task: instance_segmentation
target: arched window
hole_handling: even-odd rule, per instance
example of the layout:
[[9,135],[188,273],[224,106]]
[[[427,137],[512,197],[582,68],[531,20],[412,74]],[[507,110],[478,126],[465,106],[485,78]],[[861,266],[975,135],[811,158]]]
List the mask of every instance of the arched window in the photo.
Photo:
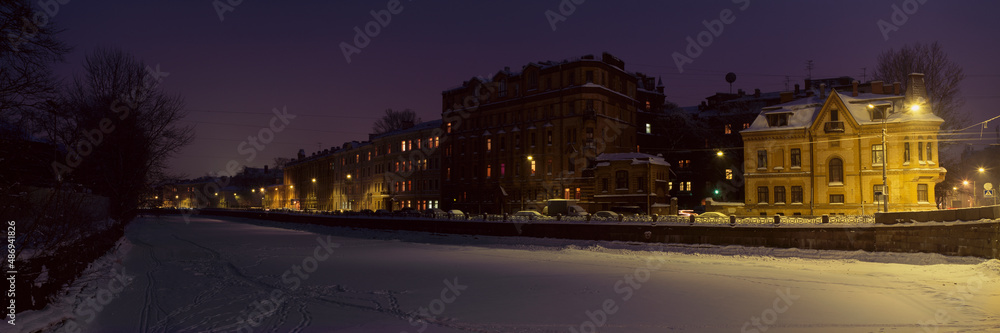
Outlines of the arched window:
[[843,183],[843,163],[841,159],[837,158],[833,158],[829,163],[829,183]]

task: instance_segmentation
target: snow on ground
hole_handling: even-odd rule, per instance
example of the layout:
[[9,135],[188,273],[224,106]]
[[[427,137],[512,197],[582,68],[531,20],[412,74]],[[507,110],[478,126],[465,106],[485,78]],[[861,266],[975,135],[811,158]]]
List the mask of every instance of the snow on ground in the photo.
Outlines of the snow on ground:
[[450,235],[296,225],[236,218],[193,217],[188,224],[179,216],[138,219],[125,234],[132,250],[119,253],[121,264],[107,260],[73,288],[75,296],[45,310],[18,314],[20,331],[74,331],[65,325],[47,326],[54,321],[77,324],[82,332],[807,332],[1000,332],[1000,261],[937,255],[678,245]]

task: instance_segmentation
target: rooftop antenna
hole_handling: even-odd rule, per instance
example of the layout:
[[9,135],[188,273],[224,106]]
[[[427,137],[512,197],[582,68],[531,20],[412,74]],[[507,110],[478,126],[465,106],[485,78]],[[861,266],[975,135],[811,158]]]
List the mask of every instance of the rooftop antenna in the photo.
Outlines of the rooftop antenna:
[[730,94],[732,94],[732,85],[734,81],[735,83],[736,78],[736,74],[732,72],[728,72],[725,77],[726,81],[730,84]]

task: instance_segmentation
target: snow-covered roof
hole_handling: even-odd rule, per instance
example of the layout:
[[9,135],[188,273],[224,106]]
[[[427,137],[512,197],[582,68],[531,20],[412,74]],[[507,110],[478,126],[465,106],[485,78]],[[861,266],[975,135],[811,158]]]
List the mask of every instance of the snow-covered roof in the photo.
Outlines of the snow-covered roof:
[[[880,124],[884,121],[880,119],[872,119],[868,104],[889,104],[897,108],[897,112],[891,113],[885,121],[889,123],[897,122],[920,121],[943,122],[943,119],[926,110],[922,112],[905,112],[902,105],[904,96],[898,95],[888,95],[868,93],[862,93],[857,96],[851,96],[851,93],[841,93],[833,90],[827,98],[821,98],[816,95],[786,103],[763,108],[749,128],[740,132],[748,132],[780,130],[805,129],[813,124],[824,104],[830,99],[837,98],[843,103],[854,120],[861,125]],[[786,125],[778,127],[770,127],[766,116],[780,113],[786,113],[790,114]]]
[[[626,161],[631,160],[633,165],[651,163],[651,164],[669,166],[671,165],[663,159],[663,157],[642,153],[631,152],[633,153],[604,153],[597,156],[596,161],[600,162],[605,161]],[[598,166],[601,166],[599,162]]]

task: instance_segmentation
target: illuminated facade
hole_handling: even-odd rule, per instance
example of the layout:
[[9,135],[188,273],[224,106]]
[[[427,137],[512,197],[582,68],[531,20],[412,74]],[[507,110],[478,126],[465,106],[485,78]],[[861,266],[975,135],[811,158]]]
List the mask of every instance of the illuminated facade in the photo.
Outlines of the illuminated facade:
[[[910,74],[907,93],[902,96],[899,84],[883,89],[881,82],[873,82],[861,88],[856,82],[852,90],[844,93],[833,90],[827,95],[821,86],[818,95],[798,101],[764,108],[750,128],[741,132],[744,142],[745,192],[747,215],[774,215],[869,214],[886,209],[883,193],[887,193],[889,211],[931,210],[936,208],[934,186],[944,179],[946,171],[938,162],[938,137],[942,119],[933,114],[926,97],[922,74]],[[888,191],[883,186],[883,171],[887,179]]]

